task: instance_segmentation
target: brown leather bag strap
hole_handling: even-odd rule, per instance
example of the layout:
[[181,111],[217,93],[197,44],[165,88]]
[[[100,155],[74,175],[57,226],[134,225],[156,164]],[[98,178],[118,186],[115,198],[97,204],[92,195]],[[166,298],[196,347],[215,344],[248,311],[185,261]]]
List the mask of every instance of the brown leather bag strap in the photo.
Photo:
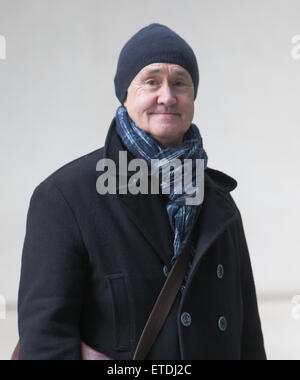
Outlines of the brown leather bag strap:
[[190,235],[187,242],[173,266],[163,287],[160,293],[149,317],[139,341],[134,355],[133,360],[144,360],[149,352],[161,329],[166,319],[175,300],[187,272],[190,256],[191,241],[195,225],[198,219],[200,208],[199,207]]

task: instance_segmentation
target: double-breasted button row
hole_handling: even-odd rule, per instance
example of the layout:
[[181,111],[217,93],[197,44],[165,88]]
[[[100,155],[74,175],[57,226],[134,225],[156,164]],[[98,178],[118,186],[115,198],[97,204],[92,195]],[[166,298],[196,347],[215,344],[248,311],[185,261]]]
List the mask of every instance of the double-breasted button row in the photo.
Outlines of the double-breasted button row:
[[[190,314],[187,312],[183,312],[181,316],[181,322],[183,326],[187,327],[191,326],[192,322],[192,318]],[[218,327],[221,332],[225,332],[226,331],[228,326],[227,319],[223,316],[221,316],[218,320]],[[224,277],[224,268],[220,263],[217,268],[217,276],[220,280]],[[168,276],[169,272],[168,267],[164,265],[163,271],[166,277]],[[185,286],[182,286],[180,290],[184,291]]]
[[[217,275],[218,279],[223,279],[224,275],[224,269],[223,265],[219,264],[217,267]],[[163,268],[164,275],[167,277],[169,273],[169,270],[167,266],[165,265]]]
[[[223,316],[221,316],[218,321],[218,327],[221,332],[225,332],[226,331],[228,326],[227,319]],[[217,276],[219,280],[223,279],[224,275],[224,268],[222,264],[219,264],[217,268]]]
[[[192,322],[192,318],[190,314],[188,312],[184,312],[181,316],[181,322],[183,326],[187,327],[191,326]],[[221,316],[218,321],[218,327],[221,332],[225,332],[227,330],[228,324],[227,319],[223,316]]]

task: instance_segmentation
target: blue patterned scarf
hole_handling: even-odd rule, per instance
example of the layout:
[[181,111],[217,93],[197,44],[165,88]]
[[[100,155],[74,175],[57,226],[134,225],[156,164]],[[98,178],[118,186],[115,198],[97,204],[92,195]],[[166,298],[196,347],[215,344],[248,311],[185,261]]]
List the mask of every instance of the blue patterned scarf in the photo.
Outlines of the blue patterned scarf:
[[[175,159],[180,159],[183,165],[184,159],[192,159],[192,165],[193,169],[192,176],[193,187],[196,183],[196,172],[195,167],[196,163],[196,159],[204,159],[204,167],[206,170],[208,157],[203,148],[202,139],[199,130],[195,124],[192,124],[184,136],[182,143],[176,148],[167,147],[165,150],[152,138],[143,130],[138,127],[129,116],[125,107],[121,106],[116,110],[116,129],[118,134],[126,147],[135,157],[144,159],[151,166],[151,160],[156,159],[163,160],[167,163]],[[197,210],[196,205],[186,205],[186,198],[192,196],[182,191],[175,193],[174,182],[174,169],[171,173],[169,180],[170,186],[170,194],[167,194],[169,200],[167,204],[167,211],[172,229],[175,235],[173,246],[174,246],[174,255],[171,261],[171,267],[173,265],[186,242],[189,236]],[[160,175],[160,186],[162,190],[167,185],[162,181]]]

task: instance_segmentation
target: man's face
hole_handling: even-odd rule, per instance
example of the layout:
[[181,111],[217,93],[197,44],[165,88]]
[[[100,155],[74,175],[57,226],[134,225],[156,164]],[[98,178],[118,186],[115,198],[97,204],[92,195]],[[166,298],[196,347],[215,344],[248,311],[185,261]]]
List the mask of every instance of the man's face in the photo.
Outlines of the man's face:
[[138,127],[146,132],[164,148],[169,147],[177,147],[182,141],[184,135],[189,128],[192,122],[194,114],[194,87],[192,79],[188,71],[179,65],[166,63],[154,63],[143,68],[132,81],[128,89],[124,105],[129,115]]

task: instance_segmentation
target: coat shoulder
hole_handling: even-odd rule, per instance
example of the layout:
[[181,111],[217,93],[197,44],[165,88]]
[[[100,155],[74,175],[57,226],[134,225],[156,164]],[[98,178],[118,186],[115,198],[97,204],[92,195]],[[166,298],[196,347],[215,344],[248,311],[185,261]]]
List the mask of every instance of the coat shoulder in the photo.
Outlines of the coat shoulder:
[[37,187],[47,187],[54,184],[54,185],[68,193],[69,192],[75,191],[82,187],[86,187],[87,184],[95,184],[95,179],[97,175],[96,168],[97,162],[103,157],[104,147],[98,149],[88,153],[73,160],[65,164],[53,172],[40,182]]
[[207,186],[211,186],[218,190],[223,197],[239,216],[239,218],[241,217],[239,209],[235,201],[230,192],[234,190],[237,186],[237,181],[232,177],[225,173],[218,170],[207,167],[205,171],[205,177]]
[[215,169],[207,167],[205,171],[206,176],[207,180],[208,183],[215,186],[220,190],[226,192],[230,192],[234,190],[237,186],[237,181],[232,177],[225,173]]

